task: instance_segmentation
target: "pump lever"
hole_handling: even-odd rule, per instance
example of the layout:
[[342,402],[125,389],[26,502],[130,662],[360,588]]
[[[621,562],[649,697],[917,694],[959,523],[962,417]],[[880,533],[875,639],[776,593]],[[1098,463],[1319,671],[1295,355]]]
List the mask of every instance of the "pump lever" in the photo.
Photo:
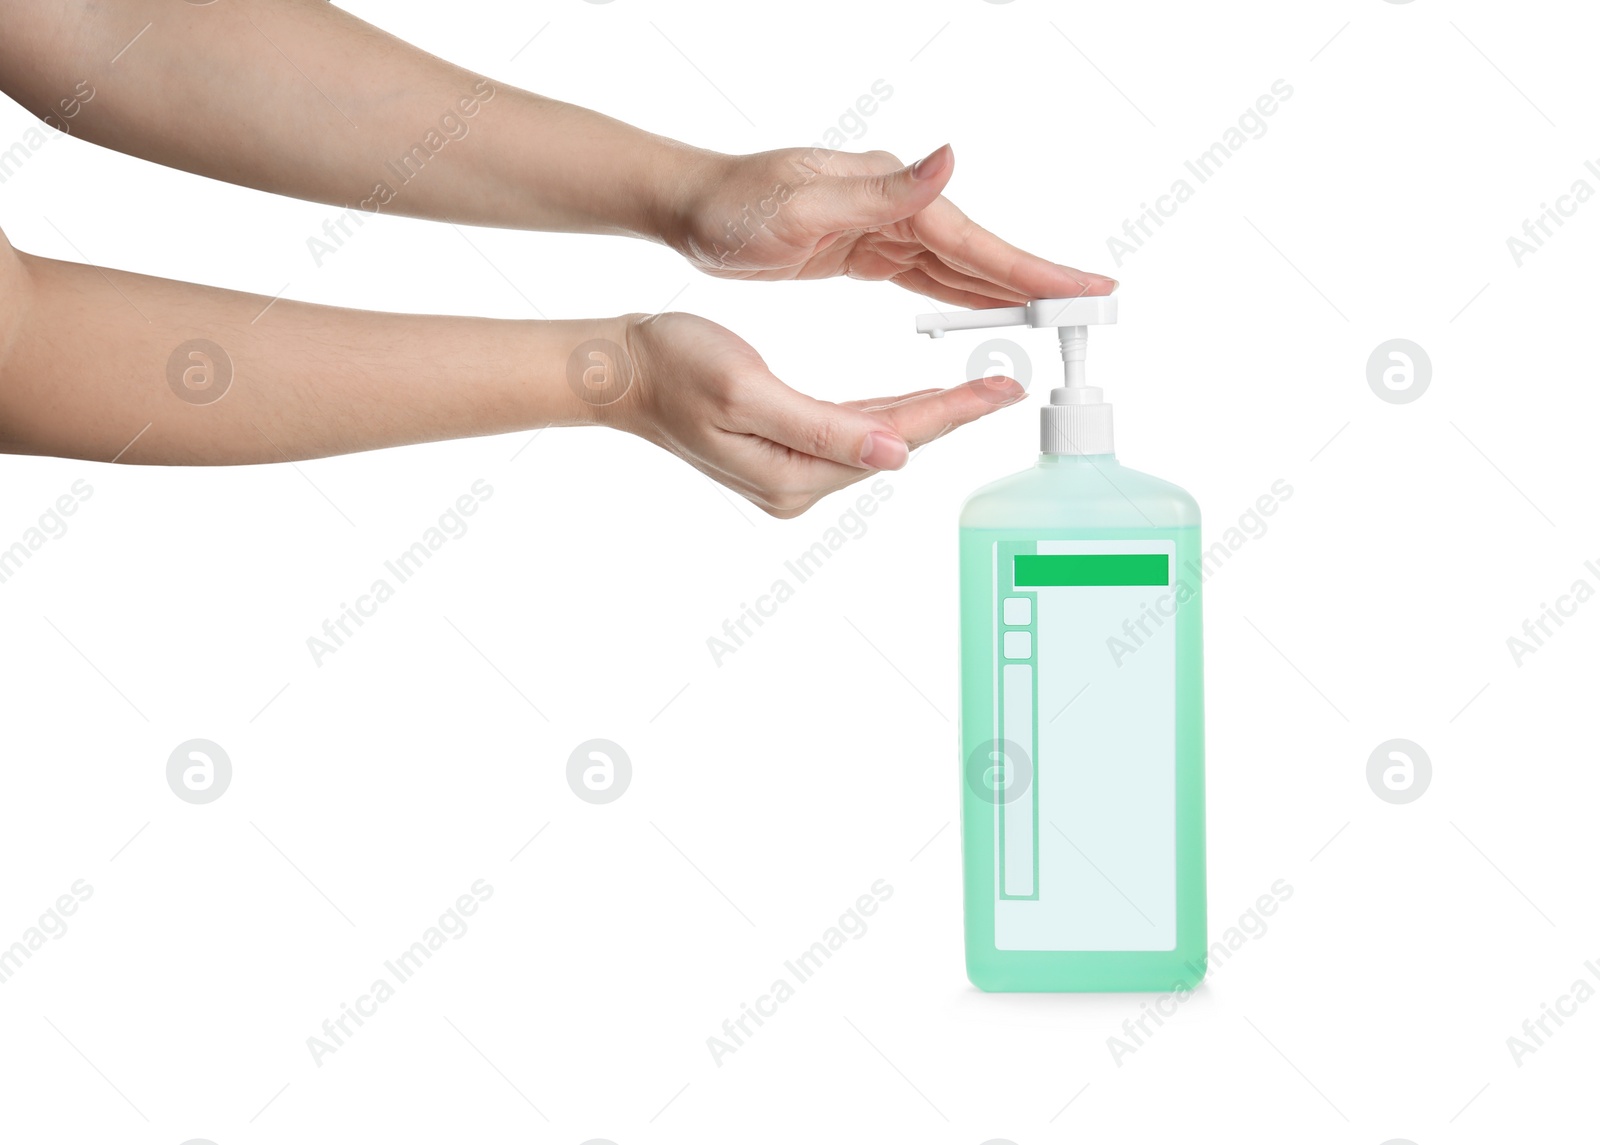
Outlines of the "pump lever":
[[918,315],[917,320],[917,332],[927,334],[933,338],[942,338],[946,331],[1026,325],[1028,311],[1022,306],[979,310],[965,310],[948,313],[943,312]]
[[1019,326],[1027,326],[1035,328],[1074,327],[1096,324],[1114,324],[1117,320],[1117,294],[1103,296],[1034,300],[1022,306],[975,310],[960,310],[919,315],[916,320],[916,332],[941,339],[946,331]]

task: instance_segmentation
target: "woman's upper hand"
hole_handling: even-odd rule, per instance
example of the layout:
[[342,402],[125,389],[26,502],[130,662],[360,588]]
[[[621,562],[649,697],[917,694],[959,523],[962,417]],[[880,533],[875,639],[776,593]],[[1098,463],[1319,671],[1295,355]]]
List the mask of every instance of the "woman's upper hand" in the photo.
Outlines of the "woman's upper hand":
[[628,359],[623,394],[595,411],[595,420],[629,431],[666,449],[778,518],[796,517],[825,495],[878,472],[902,468],[912,449],[1026,396],[1022,387],[1010,378],[988,377],[950,388],[835,403],[810,398],[779,381],[749,344],[722,326],[691,314],[667,313],[623,318],[620,348]]
[[954,171],[954,154],[947,144],[909,167],[885,151],[856,154],[800,148],[737,157],[705,156],[687,181],[690,186],[679,232],[665,237],[695,265],[714,276],[739,279],[790,280],[847,275],[858,279],[887,280],[940,301],[974,309],[1010,305],[1034,299],[1108,294],[1117,284],[1112,278],[1053,263],[1012,246],[970,220],[941,193]]

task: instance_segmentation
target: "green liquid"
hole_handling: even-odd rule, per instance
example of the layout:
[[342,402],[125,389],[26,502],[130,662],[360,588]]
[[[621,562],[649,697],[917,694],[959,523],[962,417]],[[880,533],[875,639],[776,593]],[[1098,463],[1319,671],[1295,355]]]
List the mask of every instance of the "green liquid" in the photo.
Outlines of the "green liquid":
[[[1121,466],[1114,458],[1044,455],[1035,467],[981,489],[963,506],[960,534],[962,697],[962,817],[967,971],[972,983],[988,991],[1164,991],[1193,987],[1205,974],[1206,938],[1200,515],[1193,498],[1176,486]],[[1079,878],[1105,881],[1087,889],[1119,912],[1118,897],[1153,926],[1160,920],[1173,936],[1169,949],[1003,949],[997,946],[996,913],[1001,905],[1003,847],[997,848],[997,798],[1013,814],[1013,805],[984,782],[975,782],[970,762],[1002,735],[997,717],[998,672],[996,599],[1032,583],[1150,585],[1148,558],[1019,557],[1017,588],[1005,555],[1044,542],[1125,542],[1134,550],[1169,541],[1173,547],[1175,585],[1129,590],[1171,609],[1158,619],[1129,612],[1130,630],[1107,632],[1107,642],[1038,648],[1038,656],[1073,659],[1070,670],[1090,682],[1084,702],[1092,703],[1093,682],[1119,670],[1107,645],[1119,639],[1128,656],[1172,656],[1173,688],[1151,693],[1163,727],[1172,726],[1170,804],[1161,801],[1160,830],[1167,830],[1165,807],[1171,808],[1170,909],[1142,909],[1119,886],[1124,871],[1150,863],[1150,857],[1099,839],[1092,855],[1070,843],[1083,858]],[[1041,758],[1037,763],[1040,783],[1060,783],[1064,767],[1116,769],[1115,748],[1092,760]],[[1114,781],[1106,788],[1125,806],[1083,807],[1084,814],[1123,818],[1145,814],[1138,791],[1116,793]],[[1061,878],[1042,877],[1028,909],[1050,911],[1051,891],[1060,902]],[[1036,721],[1048,720],[1069,697],[1044,694],[1041,669]],[[1148,651],[1144,634],[1167,625],[1171,652]],[[1063,845],[1050,834],[1054,823],[1032,826],[1033,848]],[[1076,567],[1102,570],[1091,574],[1061,571]],[[1073,919],[1056,920],[1071,931]]]

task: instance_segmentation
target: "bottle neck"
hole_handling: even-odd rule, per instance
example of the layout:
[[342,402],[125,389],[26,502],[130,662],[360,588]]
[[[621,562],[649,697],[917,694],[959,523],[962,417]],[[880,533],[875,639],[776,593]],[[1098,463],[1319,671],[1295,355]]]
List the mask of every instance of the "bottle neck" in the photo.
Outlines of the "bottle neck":
[[1113,407],[1102,400],[1102,392],[1098,387],[1068,386],[1051,390],[1050,403],[1042,407],[1040,413],[1040,445],[1042,453],[1067,455],[1102,456],[1114,453]]
[[1095,468],[1118,464],[1114,452],[1095,454],[1040,453],[1036,468]]

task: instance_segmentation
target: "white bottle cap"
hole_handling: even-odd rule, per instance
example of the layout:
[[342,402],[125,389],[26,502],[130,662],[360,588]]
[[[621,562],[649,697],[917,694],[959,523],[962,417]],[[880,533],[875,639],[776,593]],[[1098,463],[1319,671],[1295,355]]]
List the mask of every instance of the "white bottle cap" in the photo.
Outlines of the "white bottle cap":
[[1024,306],[920,315],[917,319],[917,331],[941,339],[946,331],[1023,325],[1058,330],[1064,369],[1064,385],[1050,390],[1050,403],[1041,409],[1040,451],[1047,454],[1096,455],[1113,453],[1112,406],[1104,401],[1102,388],[1085,385],[1085,365],[1088,324],[1114,324],[1117,319],[1117,295],[1031,301]]

